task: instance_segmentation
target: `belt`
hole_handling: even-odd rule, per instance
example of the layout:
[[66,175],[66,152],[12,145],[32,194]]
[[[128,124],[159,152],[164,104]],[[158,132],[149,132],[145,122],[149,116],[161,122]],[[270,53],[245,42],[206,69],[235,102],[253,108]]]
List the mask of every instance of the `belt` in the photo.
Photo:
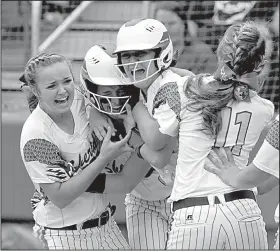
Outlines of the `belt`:
[[[107,210],[100,215],[100,217],[93,219],[88,220],[82,223],[82,225],[81,229],[93,228],[94,227],[99,227],[105,225],[109,220],[111,218],[109,217],[114,215],[116,208],[116,207],[117,206],[113,205],[108,208],[110,208],[110,212],[109,210]],[[72,225],[59,228],[44,227],[45,229],[58,230],[78,230],[77,224]],[[111,215],[110,214],[111,211]]]
[[[173,211],[175,211],[179,209],[186,208],[190,207],[195,206],[209,205],[208,197],[189,197],[191,198],[187,198],[174,202],[173,203]],[[252,199],[256,201],[256,200],[255,196],[253,192],[249,190],[238,190],[240,191],[236,191],[228,193],[223,194],[226,202],[232,201],[240,199]],[[220,203],[219,199],[215,196],[214,204],[215,203],[216,204],[220,204]]]

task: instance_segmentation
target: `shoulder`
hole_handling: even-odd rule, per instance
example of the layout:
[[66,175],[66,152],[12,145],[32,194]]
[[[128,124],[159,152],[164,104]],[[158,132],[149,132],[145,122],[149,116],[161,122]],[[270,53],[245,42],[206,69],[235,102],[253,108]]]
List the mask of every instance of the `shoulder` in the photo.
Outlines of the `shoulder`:
[[162,77],[163,76],[160,82],[160,86],[161,86],[167,83],[174,82],[176,83],[177,82],[181,81],[182,77],[176,73],[171,70],[172,69],[168,69],[162,73]]
[[276,149],[279,150],[279,115],[277,115],[277,116],[272,123],[266,136],[266,141]]
[[257,108],[260,112],[261,111],[266,114],[272,119],[274,115],[274,105],[270,100],[263,98],[258,95],[255,95],[252,99],[256,104],[257,105],[256,110]]
[[78,112],[85,112],[85,99],[83,95],[79,90],[78,92],[78,88],[76,89],[75,87],[74,99],[71,107],[72,111],[73,109],[77,111]]
[[53,126],[51,121],[47,119],[47,117],[43,114],[36,108],[29,116],[24,124],[22,129],[20,142],[21,150],[25,146],[27,142],[34,142],[34,140],[40,139],[48,141],[52,141],[52,134],[53,136],[52,130],[54,130]]

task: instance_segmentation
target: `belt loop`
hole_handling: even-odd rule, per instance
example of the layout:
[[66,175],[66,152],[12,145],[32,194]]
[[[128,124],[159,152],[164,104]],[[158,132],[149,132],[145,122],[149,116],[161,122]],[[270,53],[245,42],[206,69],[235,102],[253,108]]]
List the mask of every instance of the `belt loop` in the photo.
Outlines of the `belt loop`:
[[82,231],[83,227],[84,222],[76,224],[76,229],[80,231],[81,229]]
[[215,202],[214,204],[215,196],[213,195],[208,195],[207,197],[209,205],[212,206],[214,206]]
[[173,203],[175,202],[171,202],[171,206],[170,207],[171,213],[174,213],[173,208]]
[[102,227],[101,226],[101,221],[102,217],[101,215],[98,219],[98,228]]
[[111,217],[112,212],[111,207],[110,203],[107,209],[109,213],[109,217]]
[[217,195],[218,198],[221,204],[224,206],[226,203],[224,194],[219,194],[221,195]]

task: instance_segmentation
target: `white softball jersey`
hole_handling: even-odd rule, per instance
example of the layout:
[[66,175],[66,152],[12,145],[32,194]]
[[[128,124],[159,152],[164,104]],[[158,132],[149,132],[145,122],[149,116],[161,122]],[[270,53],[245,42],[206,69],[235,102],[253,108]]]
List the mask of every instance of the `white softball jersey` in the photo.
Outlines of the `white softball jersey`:
[[33,212],[33,216],[36,223],[42,226],[55,228],[59,228],[83,222],[88,219],[98,217],[105,209],[108,204],[106,196],[102,194],[85,192],[82,194],[63,209],[56,207],[47,197],[39,185],[41,183],[53,183],[45,173],[50,160],[63,159],[68,162],[71,162],[74,167],[76,172],[80,172],[96,159],[101,146],[101,142],[90,142],[87,140],[88,132],[88,121],[85,109],[84,98],[76,91],[74,99],[71,109],[75,123],[74,135],[70,135],[61,130],[45,112],[39,106],[30,114],[23,127],[21,135],[20,148],[22,159],[29,175],[35,187],[44,197]]
[[[227,106],[222,111],[222,128],[218,135],[216,140],[212,140],[201,130],[203,121],[200,112],[193,112],[186,109],[188,100],[184,92],[184,85],[188,77],[181,78],[168,70],[164,77],[167,81],[160,81],[159,89],[153,101],[153,117],[158,121],[161,132],[174,137],[179,134],[179,148],[174,185],[172,191],[169,201],[176,201],[188,197],[196,197],[226,193],[236,190],[231,187],[223,183],[216,175],[209,172],[204,169],[205,162],[212,146],[221,147],[232,147],[232,151],[236,162],[239,166],[246,166],[249,158],[249,154],[257,141],[261,132],[272,119],[274,112],[274,107],[272,102],[262,98],[250,91],[251,102],[244,102],[230,101]],[[211,77],[205,78],[206,83],[212,80]]]

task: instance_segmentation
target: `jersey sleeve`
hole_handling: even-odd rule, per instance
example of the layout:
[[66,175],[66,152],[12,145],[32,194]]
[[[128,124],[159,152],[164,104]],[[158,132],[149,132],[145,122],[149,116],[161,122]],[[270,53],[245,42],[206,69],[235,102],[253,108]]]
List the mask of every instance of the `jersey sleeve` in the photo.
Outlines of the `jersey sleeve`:
[[[21,150],[22,158],[28,173],[31,179],[35,183],[54,183],[45,173],[48,165],[50,165],[52,160],[62,160],[59,149],[55,143],[51,139],[47,137],[42,133],[35,133],[29,132],[28,135],[25,135],[25,140],[23,144],[21,144]],[[29,135],[33,137],[28,138]]]
[[275,176],[279,179],[279,114],[272,124],[265,139],[263,144],[257,154],[253,162],[254,165],[261,170]]
[[181,102],[180,94],[176,82],[170,82],[161,86],[155,96],[153,103],[152,116],[157,120],[159,125],[159,129],[161,133],[166,134],[173,137],[178,135],[179,125],[180,122]]

